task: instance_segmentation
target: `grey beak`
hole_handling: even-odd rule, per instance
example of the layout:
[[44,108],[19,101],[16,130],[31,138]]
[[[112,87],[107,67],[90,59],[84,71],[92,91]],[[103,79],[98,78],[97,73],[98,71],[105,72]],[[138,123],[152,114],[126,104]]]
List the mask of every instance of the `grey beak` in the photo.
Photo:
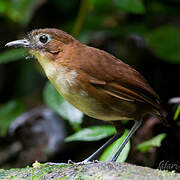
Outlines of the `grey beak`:
[[12,41],[6,44],[5,47],[11,47],[24,48],[30,48],[30,42],[26,39],[22,39],[24,40],[18,40]]

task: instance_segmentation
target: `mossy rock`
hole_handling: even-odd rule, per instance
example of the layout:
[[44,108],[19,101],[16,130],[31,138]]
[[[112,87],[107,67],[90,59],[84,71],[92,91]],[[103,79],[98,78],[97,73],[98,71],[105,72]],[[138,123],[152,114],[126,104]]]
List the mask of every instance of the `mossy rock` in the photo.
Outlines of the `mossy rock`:
[[16,180],[47,180],[51,179],[64,180],[153,180],[180,180],[180,175],[174,172],[162,171],[153,169],[146,167],[137,166],[125,163],[107,162],[100,162],[96,163],[92,163],[84,165],[82,164],[79,165],[75,164],[50,165],[41,164],[41,165],[32,167],[28,167],[20,169],[16,168],[14,169],[6,170],[0,169],[0,180],[7,180],[11,179]]

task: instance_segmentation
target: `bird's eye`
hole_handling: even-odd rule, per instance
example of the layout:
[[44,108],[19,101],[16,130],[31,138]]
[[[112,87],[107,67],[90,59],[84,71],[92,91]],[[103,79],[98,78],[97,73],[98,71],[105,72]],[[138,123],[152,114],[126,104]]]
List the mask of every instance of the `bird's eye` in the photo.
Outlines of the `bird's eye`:
[[44,44],[47,43],[48,39],[49,39],[47,35],[42,35],[39,37],[39,41]]

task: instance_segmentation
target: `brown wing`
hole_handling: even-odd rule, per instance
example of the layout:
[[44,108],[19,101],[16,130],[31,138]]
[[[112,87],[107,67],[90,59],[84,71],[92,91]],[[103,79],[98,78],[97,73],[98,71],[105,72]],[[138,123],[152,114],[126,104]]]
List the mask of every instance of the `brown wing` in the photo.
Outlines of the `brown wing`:
[[131,67],[113,56],[106,52],[98,49],[86,46],[86,49],[83,51],[86,52],[88,58],[85,57],[82,59],[83,63],[81,63],[81,69],[86,72],[89,76],[89,79],[90,83],[101,88],[108,94],[115,97],[128,101],[137,101],[143,103],[147,103],[153,106],[154,108],[159,109],[159,97],[155,92],[149,85],[145,79],[141,76],[141,74]]

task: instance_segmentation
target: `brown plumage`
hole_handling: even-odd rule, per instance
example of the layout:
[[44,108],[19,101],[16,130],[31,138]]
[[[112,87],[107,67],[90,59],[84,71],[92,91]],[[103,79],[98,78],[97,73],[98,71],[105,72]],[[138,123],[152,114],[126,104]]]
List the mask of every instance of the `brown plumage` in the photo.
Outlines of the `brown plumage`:
[[[6,46],[15,46],[29,48],[31,53],[35,55],[45,71],[48,78],[62,96],[69,102],[89,116],[102,120],[109,121],[116,121],[124,119],[135,120],[140,122],[147,114],[153,114],[163,122],[166,123],[165,116],[165,111],[161,108],[159,96],[156,93],[150,86],[140,73],[130,66],[108,53],[104,51],[82,44],[70,35],[60,30],[54,29],[41,29],[32,31],[25,40],[26,47],[22,41],[17,41],[11,42]],[[124,142],[121,148],[111,160],[116,160],[119,153],[127,142]],[[132,135],[140,124],[134,126],[134,128],[128,138]]]

